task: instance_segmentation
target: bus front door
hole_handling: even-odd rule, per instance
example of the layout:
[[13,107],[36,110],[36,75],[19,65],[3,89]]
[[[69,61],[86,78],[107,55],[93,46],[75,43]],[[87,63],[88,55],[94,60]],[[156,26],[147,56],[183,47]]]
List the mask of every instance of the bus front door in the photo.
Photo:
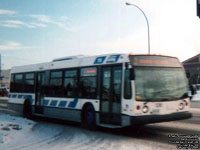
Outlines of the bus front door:
[[102,76],[101,83],[100,106],[100,123],[106,124],[117,125],[121,125],[121,94],[122,76],[122,67],[120,66],[110,66],[108,67],[102,67],[102,71],[101,78]]
[[37,73],[36,74],[36,90],[35,94],[36,92],[35,99],[35,113],[43,114],[43,107],[44,91],[45,77],[45,73],[43,72],[39,72]]

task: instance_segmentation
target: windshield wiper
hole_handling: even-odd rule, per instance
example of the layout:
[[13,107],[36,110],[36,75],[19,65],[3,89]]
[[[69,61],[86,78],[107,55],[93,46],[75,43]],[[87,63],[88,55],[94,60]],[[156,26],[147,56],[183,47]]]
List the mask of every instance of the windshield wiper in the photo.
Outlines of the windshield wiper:
[[154,97],[158,96],[156,94],[160,95],[157,97],[162,96],[168,96],[172,91],[173,90],[163,89],[165,90],[156,91],[152,93],[156,96]]

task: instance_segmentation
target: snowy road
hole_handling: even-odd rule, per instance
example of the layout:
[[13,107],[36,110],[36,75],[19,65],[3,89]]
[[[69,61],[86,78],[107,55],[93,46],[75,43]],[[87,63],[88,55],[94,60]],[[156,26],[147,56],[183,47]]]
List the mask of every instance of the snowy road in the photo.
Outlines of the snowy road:
[[51,121],[47,119],[37,119],[33,122],[19,117],[14,118],[11,116],[0,115],[0,121],[5,127],[6,123],[8,124],[18,124],[23,129],[19,130],[15,130],[3,131],[8,133],[6,136],[8,140],[0,143],[0,150],[69,150],[73,149],[78,150],[102,150],[106,149],[111,150],[120,150],[124,149],[131,150],[147,150],[151,149],[155,150],[166,149],[176,149],[176,145],[167,143],[169,142],[168,134],[195,134],[200,133],[200,120],[198,117],[179,122],[174,122],[162,123],[140,127],[134,128],[129,128],[121,130],[99,129],[96,131],[90,131],[80,128],[79,125],[71,123],[59,121]]

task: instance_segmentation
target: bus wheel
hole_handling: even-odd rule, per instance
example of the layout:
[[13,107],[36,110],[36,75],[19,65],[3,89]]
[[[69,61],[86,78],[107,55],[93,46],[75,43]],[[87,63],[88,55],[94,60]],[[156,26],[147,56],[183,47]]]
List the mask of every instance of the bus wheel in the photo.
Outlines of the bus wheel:
[[90,105],[89,105],[83,110],[83,114],[82,123],[83,127],[89,129],[90,130],[94,130],[96,127],[96,120],[94,108]]
[[25,100],[23,110],[23,116],[26,118],[31,119],[32,115],[32,111],[31,104],[29,100]]

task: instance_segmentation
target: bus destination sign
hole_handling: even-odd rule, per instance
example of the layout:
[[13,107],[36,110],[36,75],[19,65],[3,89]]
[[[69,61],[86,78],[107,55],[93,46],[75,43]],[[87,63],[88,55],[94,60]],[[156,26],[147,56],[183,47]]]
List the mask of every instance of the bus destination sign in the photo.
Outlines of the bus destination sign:
[[130,56],[131,63],[135,66],[155,66],[170,67],[181,67],[181,64],[177,58],[164,56],[157,56],[141,55],[135,55]]

